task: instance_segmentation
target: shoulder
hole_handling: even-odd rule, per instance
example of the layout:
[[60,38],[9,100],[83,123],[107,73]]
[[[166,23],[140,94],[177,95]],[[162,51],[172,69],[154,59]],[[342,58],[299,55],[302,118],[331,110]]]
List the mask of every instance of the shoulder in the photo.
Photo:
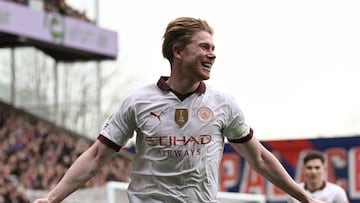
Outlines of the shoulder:
[[223,92],[218,90],[212,86],[208,84],[206,84],[206,94],[207,96],[220,101],[225,102],[232,102],[236,103],[235,98],[231,95],[228,93]]
[[345,190],[341,187],[331,182],[326,182],[326,187],[332,190],[333,191],[344,191],[345,193]]
[[326,184],[326,188],[328,188],[327,192],[333,195],[334,202],[349,202],[348,199],[346,191],[341,187],[340,186],[330,182],[327,182]]
[[143,86],[135,90],[131,93],[130,93],[128,97],[143,97],[148,95],[152,95],[156,92],[161,92],[160,89],[155,85],[157,84],[150,84]]
[[326,186],[325,189],[327,192],[328,193],[333,195],[335,199],[343,200],[347,200],[347,195],[345,190],[341,187],[335,184],[330,182],[326,182]]
[[155,96],[159,95],[160,91],[155,84],[150,84],[143,86],[136,89],[126,96],[123,100],[123,102],[130,102],[132,103],[136,101],[140,101],[145,99],[149,99]]
[[243,113],[242,108],[239,104],[239,103],[234,96],[226,92],[223,92],[216,89],[211,86],[207,86],[206,92],[204,97],[205,97],[203,101],[205,101],[216,109],[217,109],[222,112],[231,120],[235,118],[239,118],[244,121],[244,117]]
[[[150,99],[150,95],[151,96],[159,95],[155,92],[158,91],[159,91],[155,84],[150,84],[143,86],[133,91],[124,97],[117,106],[116,111],[117,112],[121,112],[130,111],[135,108],[138,103],[141,103]],[[121,91],[121,89],[118,90]],[[152,101],[147,101],[150,102]]]

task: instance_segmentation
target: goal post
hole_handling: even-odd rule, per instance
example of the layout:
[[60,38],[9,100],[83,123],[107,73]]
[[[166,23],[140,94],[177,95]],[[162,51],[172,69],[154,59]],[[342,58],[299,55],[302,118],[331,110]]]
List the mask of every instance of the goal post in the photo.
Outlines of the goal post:
[[[226,192],[218,192],[218,197],[219,203],[266,203],[266,200],[265,195],[259,194],[248,194],[244,193]],[[106,187],[107,199],[107,203],[115,203],[120,202],[125,203],[129,203],[127,195],[127,191],[128,183],[111,181],[107,183]]]

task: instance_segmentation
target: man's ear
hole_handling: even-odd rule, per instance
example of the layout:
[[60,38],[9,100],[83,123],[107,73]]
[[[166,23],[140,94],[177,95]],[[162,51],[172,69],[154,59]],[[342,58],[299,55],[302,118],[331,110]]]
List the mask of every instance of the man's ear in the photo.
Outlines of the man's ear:
[[183,51],[182,45],[181,47],[179,43],[175,43],[172,48],[172,50],[174,58],[178,58],[181,59],[182,57],[182,49]]

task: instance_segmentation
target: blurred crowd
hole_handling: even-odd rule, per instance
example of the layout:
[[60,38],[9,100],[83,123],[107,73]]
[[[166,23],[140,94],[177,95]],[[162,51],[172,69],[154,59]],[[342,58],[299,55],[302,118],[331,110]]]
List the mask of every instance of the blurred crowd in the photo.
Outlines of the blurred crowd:
[[[23,190],[48,190],[56,184],[74,160],[91,145],[93,141],[77,136],[55,127],[39,119],[35,119],[31,116],[26,114],[22,114],[12,109],[6,108],[0,105],[0,203],[28,203],[29,201]],[[131,165],[131,160],[118,154],[101,170],[99,174],[86,183],[85,187],[91,187],[104,186],[107,181],[115,181],[128,182]]]
[[[62,15],[71,17],[82,20],[88,22],[92,22],[87,16],[85,11],[80,11],[67,4],[65,0],[36,0],[42,2],[44,11],[47,12],[54,12],[62,14]],[[9,0],[7,1],[11,1],[26,5],[29,5],[29,0]]]

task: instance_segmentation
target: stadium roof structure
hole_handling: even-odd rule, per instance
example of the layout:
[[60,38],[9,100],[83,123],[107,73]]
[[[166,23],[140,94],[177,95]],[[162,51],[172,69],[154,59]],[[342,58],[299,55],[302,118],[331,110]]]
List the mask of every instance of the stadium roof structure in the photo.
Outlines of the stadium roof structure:
[[58,13],[50,13],[34,9],[18,3],[9,1],[0,1],[0,48],[21,47],[35,47],[58,61],[66,62],[87,61],[113,60],[117,58],[118,46],[117,48],[118,41],[116,32],[100,28],[94,24],[83,20],[61,15]]

